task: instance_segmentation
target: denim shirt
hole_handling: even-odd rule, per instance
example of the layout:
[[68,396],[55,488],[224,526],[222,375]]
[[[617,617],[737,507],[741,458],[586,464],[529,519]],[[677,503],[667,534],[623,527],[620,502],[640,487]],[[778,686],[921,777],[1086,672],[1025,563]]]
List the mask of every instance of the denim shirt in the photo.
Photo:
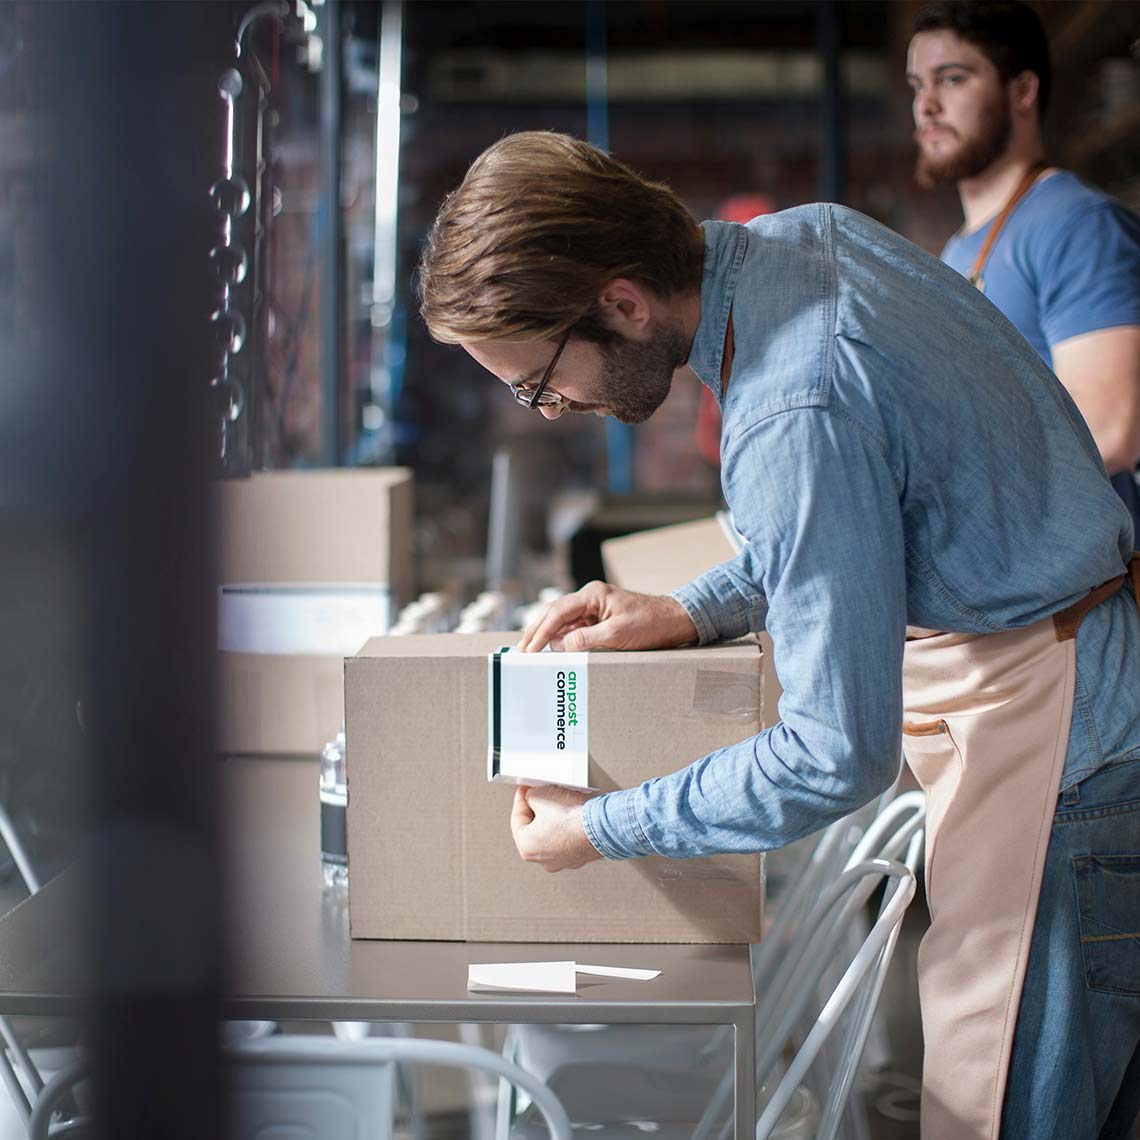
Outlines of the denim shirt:
[[[706,222],[700,320],[688,364],[722,405],[722,484],[737,527],[748,541],[740,555],[674,592],[705,643],[767,628],[783,690],[779,724],[672,774],[588,801],[582,819],[591,842],[607,858],[765,850],[784,845],[850,812],[889,786],[899,772],[905,627],[979,633],[1029,626],[1124,572],[1133,541],[1130,518],[1110,485],[1090,433],[1064,388],[1003,315],[954,271],[880,225],[848,209],[820,203],[762,217],[746,225]],[[1104,764],[1140,756],[1140,618],[1129,590],[1090,612],[1079,632],[1076,706],[1064,781],[1071,783]],[[720,391],[721,361],[730,312],[735,349],[726,395]]]

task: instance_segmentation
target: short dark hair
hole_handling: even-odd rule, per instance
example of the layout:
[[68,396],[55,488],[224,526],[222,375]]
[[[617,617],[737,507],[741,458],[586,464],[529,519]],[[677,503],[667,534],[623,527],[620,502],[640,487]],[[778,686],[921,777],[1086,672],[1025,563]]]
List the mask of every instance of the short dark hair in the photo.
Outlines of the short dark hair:
[[1040,19],[1032,7],[1017,0],[946,0],[929,5],[918,12],[913,20],[912,33],[949,30],[984,53],[995,67],[1002,82],[1007,83],[1022,71],[1032,71],[1039,77],[1038,108],[1042,120],[1048,108],[1051,86],[1051,61],[1047,37]]

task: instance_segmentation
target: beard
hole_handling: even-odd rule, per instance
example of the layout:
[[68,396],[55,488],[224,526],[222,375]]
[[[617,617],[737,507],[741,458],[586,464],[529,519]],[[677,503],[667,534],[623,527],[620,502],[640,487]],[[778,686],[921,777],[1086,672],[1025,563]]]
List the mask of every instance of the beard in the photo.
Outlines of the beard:
[[920,149],[916,163],[915,176],[919,185],[926,190],[977,176],[994,163],[1005,152],[1012,130],[1012,116],[1004,94],[979,116],[980,125],[976,133],[967,137],[955,132],[961,143],[956,150],[938,157],[929,156]]
[[625,424],[639,424],[648,420],[670,393],[674,371],[687,359],[688,346],[679,322],[667,323],[647,341],[636,341],[620,336],[599,345],[602,361],[597,401],[589,403],[570,403],[569,411],[578,413],[604,412]]

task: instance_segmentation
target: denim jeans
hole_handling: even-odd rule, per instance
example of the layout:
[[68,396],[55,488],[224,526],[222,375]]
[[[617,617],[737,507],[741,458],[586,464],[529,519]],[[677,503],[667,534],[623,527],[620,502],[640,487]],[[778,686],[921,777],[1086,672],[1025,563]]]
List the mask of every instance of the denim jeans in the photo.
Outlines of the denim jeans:
[[1140,1108],[1140,757],[1101,769],[1062,793],[1058,799],[1015,1036],[1001,1130],[1002,1140],[1133,1140]]

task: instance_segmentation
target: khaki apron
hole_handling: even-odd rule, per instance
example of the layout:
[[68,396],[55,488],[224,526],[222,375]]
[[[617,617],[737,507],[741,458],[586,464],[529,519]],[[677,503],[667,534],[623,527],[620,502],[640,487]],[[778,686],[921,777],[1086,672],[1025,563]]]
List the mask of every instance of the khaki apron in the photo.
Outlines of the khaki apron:
[[[926,888],[932,923],[919,950],[919,986],[925,1046],[921,1128],[923,1140],[997,1140],[1004,1092],[1044,865],[1069,738],[1075,682],[1075,635],[1081,620],[1092,607],[1119,591],[1124,575],[1096,589],[1071,608],[1026,628],[984,635],[932,632],[909,627],[904,660],[904,753],[927,798]],[[1129,567],[1140,605],[1140,556],[1134,556]]]

